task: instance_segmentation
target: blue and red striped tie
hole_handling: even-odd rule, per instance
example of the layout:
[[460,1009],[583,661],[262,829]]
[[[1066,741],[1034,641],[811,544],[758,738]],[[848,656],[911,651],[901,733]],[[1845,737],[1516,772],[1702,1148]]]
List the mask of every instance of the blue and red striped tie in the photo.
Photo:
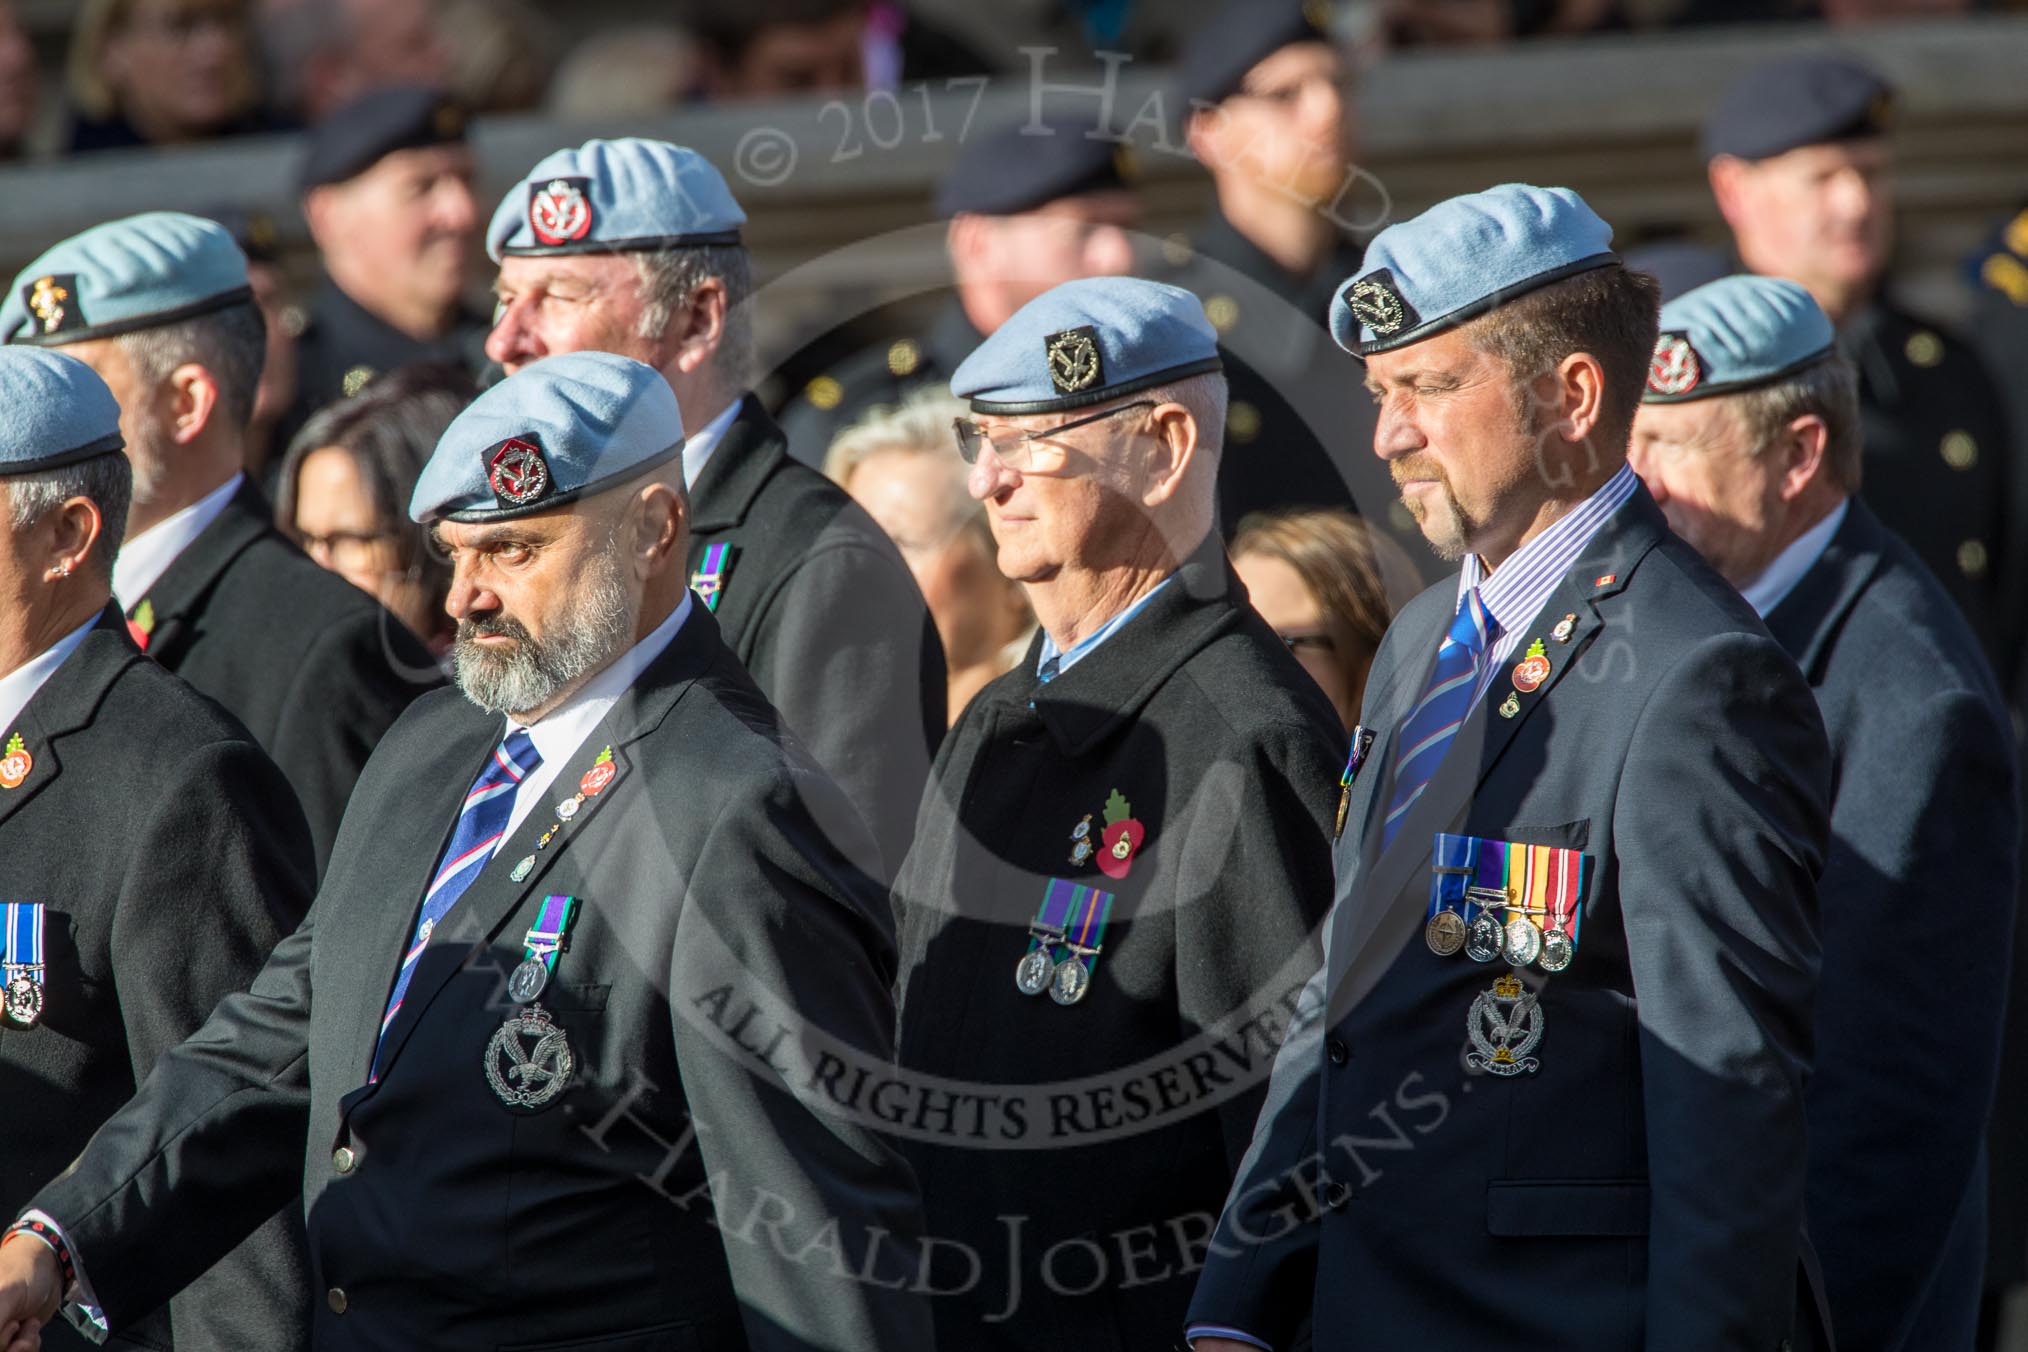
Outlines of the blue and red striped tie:
[[1396,743],[1399,751],[1396,763],[1394,793],[1383,827],[1382,847],[1389,845],[1404,818],[1435,773],[1458,730],[1472,709],[1483,658],[1497,634],[1498,627],[1474,588],[1467,591],[1439,650],[1429,687],[1401,727]]
[[526,729],[516,729],[497,747],[468,792],[452,837],[426,891],[411,946],[405,953],[380,1029],[371,1081],[378,1078],[380,1046],[402,1003],[417,963],[437,924],[480,873],[505,835],[519,784],[541,764],[541,758]]

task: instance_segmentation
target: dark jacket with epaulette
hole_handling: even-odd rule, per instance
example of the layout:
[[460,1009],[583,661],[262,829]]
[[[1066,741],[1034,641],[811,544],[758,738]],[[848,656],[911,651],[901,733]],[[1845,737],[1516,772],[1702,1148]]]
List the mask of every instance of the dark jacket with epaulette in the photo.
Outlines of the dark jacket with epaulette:
[[[220,998],[245,986],[306,911],[311,889],[311,849],[305,823],[285,779],[236,721],[139,654],[111,608],[29,702],[14,727],[33,763],[24,782],[0,793],[0,901],[41,903],[46,909],[44,1013],[34,1027],[0,1026],[0,1211],[13,1218],[39,1187],[62,1173],[98,1127],[132,1097],[161,1055],[200,1025]],[[167,1346],[205,1352],[250,1348],[287,1350],[307,1346],[307,1272],[299,1222],[292,1212],[275,1217],[195,1281],[166,1311],[140,1320],[116,1346]],[[60,1322],[44,1332],[45,1347],[82,1350],[85,1340]]]
[[[1291,998],[1314,964],[1313,931],[1331,891],[1329,836],[1345,734],[1319,692],[1249,605],[1214,537],[1141,612],[1069,670],[1039,686],[1035,651],[971,702],[939,756],[911,855],[895,890],[903,946],[899,1058],[913,1089],[891,1116],[921,1177],[932,1235],[968,1246],[982,1258],[979,1279],[964,1291],[955,1248],[932,1257],[940,1348],[1168,1349],[1174,1344],[1200,1252],[1254,1118]],[[1088,995],[1069,1006],[1015,986],[1033,919],[1053,879],[1113,894]],[[1119,879],[1099,869],[1110,808],[1144,829]]]
[[441,683],[441,672],[423,644],[377,602],[336,574],[317,566],[273,526],[268,504],[249,483],[127,611],[148,618],[147,655],[219,703],[248,729],[288,777],[309,823],[319,875],[325,866],[353,784],[380,737],[417,693]]
[[730,647],[821,766],[836,780],[871,828],[882,858],[860,861],[869,873],[888,880],[906,852],[932,753],[944,732],[946,679],[941,643],[913,576],[886,534],[841,488],[788,456],[782,433],[750,394],[691,489],[690,567],[695,571],[716,544],[729,547],[709,603]]

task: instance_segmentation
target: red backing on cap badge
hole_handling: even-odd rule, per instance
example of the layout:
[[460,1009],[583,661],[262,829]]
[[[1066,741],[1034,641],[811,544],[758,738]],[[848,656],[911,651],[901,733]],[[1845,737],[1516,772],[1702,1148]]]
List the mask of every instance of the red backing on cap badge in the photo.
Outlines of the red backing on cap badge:
[[488,482],[497,498],[508,504],[520,506],[538,501],[550,493],[553,480],[540,448],[530,440],[510,438],[495,448],[488,462]]

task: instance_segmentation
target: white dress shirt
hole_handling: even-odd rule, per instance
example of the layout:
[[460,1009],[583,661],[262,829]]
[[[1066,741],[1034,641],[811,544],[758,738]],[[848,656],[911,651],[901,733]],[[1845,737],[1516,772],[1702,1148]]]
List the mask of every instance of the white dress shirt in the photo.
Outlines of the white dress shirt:
[[123,611],[132,609],[148,592],[175,560],[223,511],[244,481],[244,474],[236,474],[221,487],[136,536],[125,540],[114,564],[113,591]]
[[36,656],[0,678],[0,734],[11,731],[22,711],[47,680],[79,645],[100,617],[95,613],[81,625],[58,640]]
[[743,400],[735,399],[730,405],[686,438],[681,456],[686,490],[693,490],[699,477],[740,410]]
[[1787,596],[1822,556],[1847,514],[1849,498],[1841,500],[1826,517],[1789,544],[1755,579],[1742,588],[1742,595],[1763,619]]

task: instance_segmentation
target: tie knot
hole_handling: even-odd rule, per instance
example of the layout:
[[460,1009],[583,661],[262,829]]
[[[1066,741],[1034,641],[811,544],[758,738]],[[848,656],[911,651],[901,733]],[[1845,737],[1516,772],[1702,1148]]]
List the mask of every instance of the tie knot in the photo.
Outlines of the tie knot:
[[1046,658],[1040,663],[1038,671],[1038,679],[1040,683],[1050,683],[1059,674],[1060,666],[1060,657],[1053,655]]
[[490,771],[502,779],[518,782],[540,765],[542,758],[526,729],[516,729],[506,737],[497,749]]
[[1476,587],[1466,592],[1447,635],[1447,641],[1463,646],[1475,656],[1485,653],[1499,626],[1485,606]]

